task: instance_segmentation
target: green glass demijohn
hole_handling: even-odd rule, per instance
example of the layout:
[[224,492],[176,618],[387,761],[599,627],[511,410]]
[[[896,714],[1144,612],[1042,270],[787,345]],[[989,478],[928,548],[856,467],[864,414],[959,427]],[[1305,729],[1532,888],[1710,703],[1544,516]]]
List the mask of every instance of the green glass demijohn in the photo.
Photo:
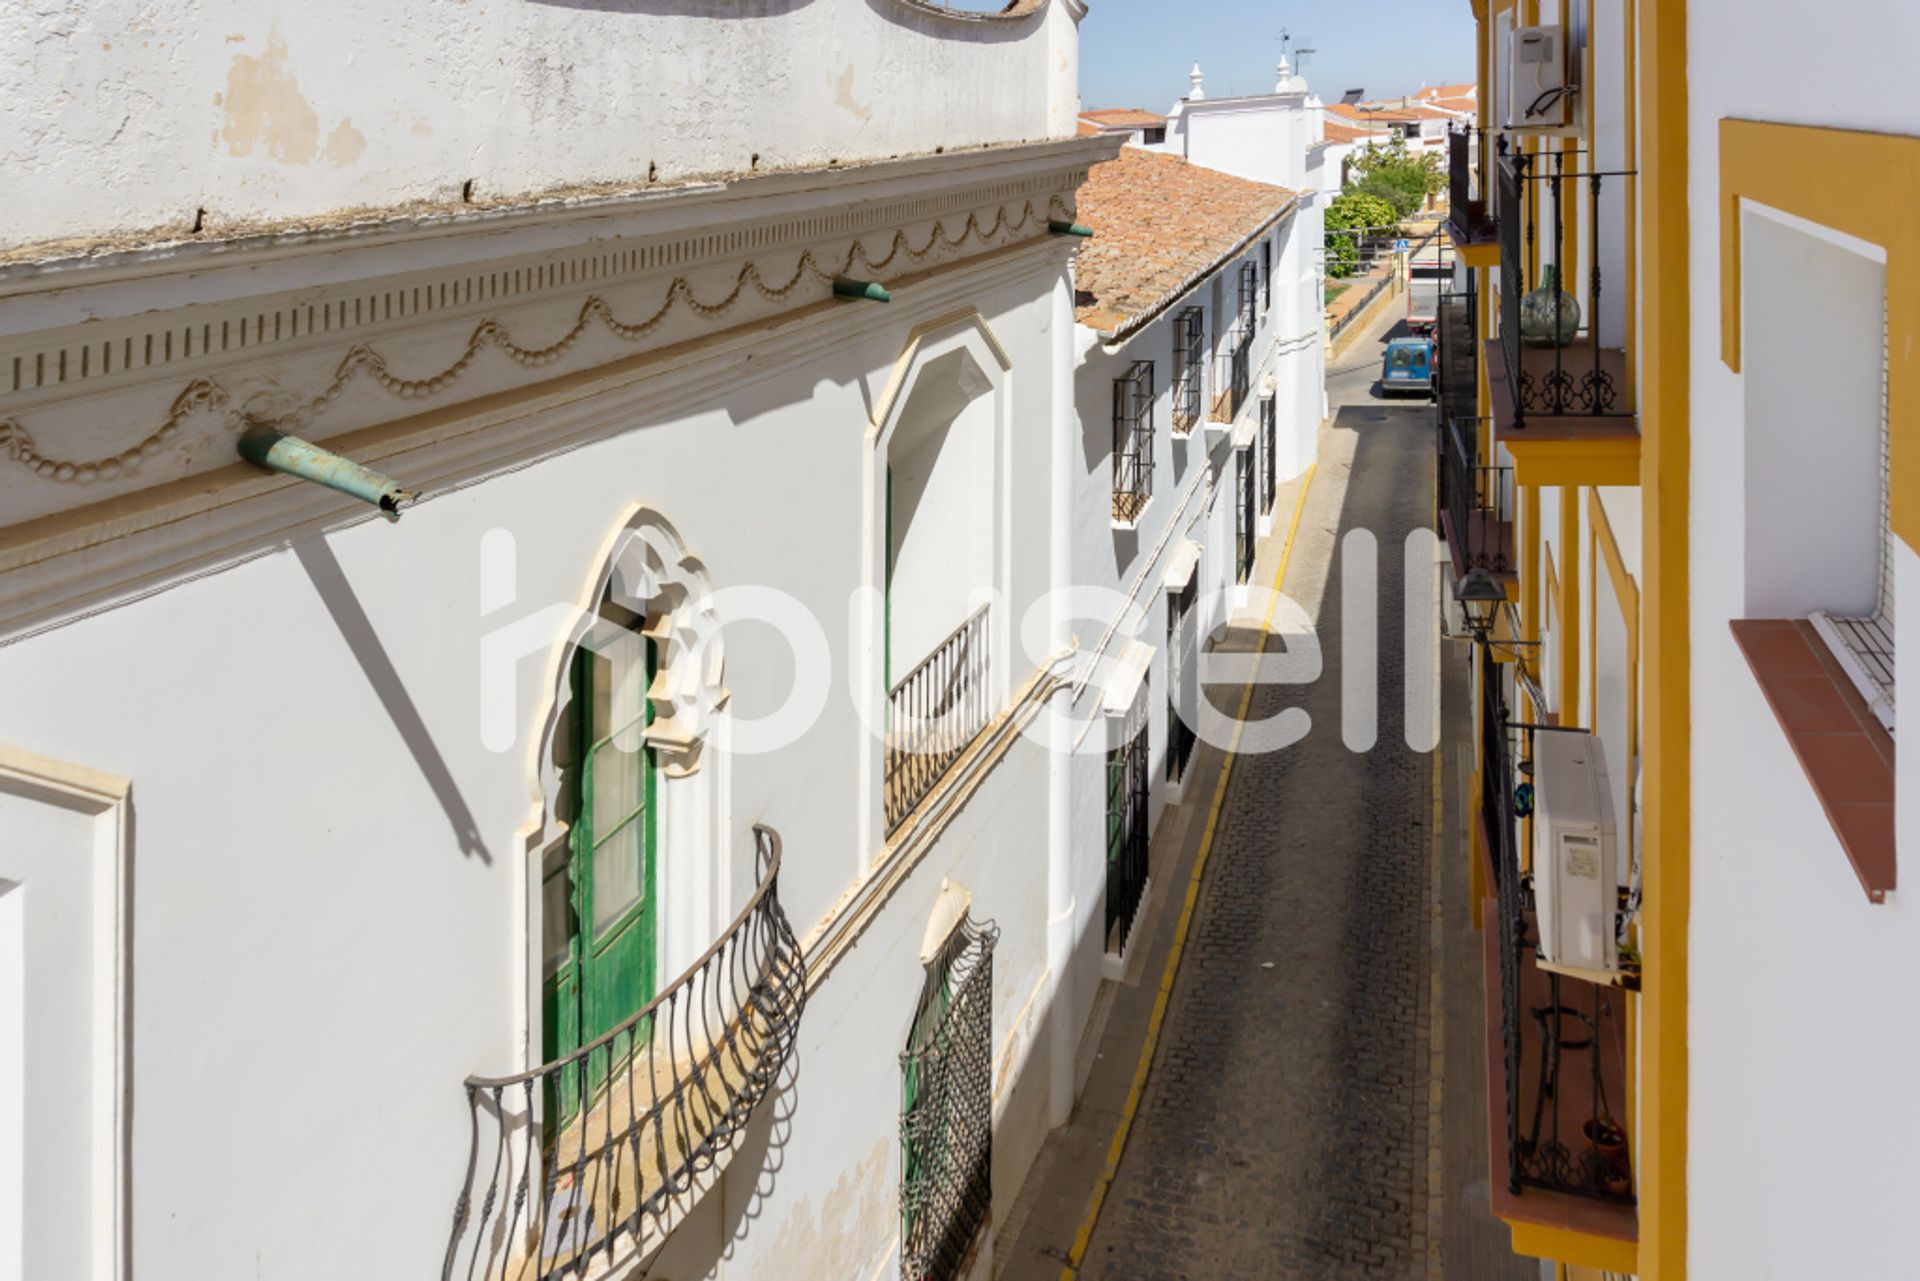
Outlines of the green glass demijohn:
[[1540,286],[1523,296],[1520,307],[1521,318],[1520,329],[1522,341],[1527,345],[1535,347],[1563,347],[1572,342],[1580,327],[1581,311],[1577,300],[1560,288],[1558,267],[1550,264],[1542,268]]

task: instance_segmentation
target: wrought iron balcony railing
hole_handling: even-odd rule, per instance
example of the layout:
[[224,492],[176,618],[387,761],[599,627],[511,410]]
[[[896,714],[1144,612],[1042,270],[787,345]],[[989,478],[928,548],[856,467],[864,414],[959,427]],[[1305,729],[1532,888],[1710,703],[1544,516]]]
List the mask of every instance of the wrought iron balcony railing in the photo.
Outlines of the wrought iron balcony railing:
[[1499,140],[1500,341],[1512,398],[1514,430],[1524,429],[1528,417],[1630,417],[1635,413],[1625,350],[1626,315],[1605,287],[1604,260],[1625,266],[1625,205],[1634,171],[1596,172],[1579,169],[1580,153],[1552,152],[1535,156],[1512,148],[1504,134]]
[[1512,467],[1480,464],[1477,457],[1477,419],[1447,421],[1442,430],[1443,446],[1439,471],[1440,505],[1447,518],[1447,536],[1460,573],[1479,567],[1497,575],[1517,572],[1513,541],[1514,479]]
[[887,829],[892,831],[923,800],[988,723],[992,711],[989,684],[989,606],[982,605],[889,692],[884,787]]
[[[664,1239],[688,1197],[702,1192],[774,1084],[793,1050],[806,991],[804,958],[776,894],[782,852],[772,829],[755,827],[762,879],[748,904],[703,955],[622,1025],[554,1062],[512,1076],[467,1078],[472,1141],[443,1268],[443,1281],[533,1281],[582,1276],[646,1257]],[[582,1100],[569,1110],[561,1100]]]
[[1244,321],[1237,321],[1227,334],[1225,348],[1215,356],[1214,383],[1216,394],[1210,417],[1212,421],[1228,423],[1235,421],[1250,392],[1253,327]]
[[1537,939],[1531,881],[1520,863],[1513,738],[1534,731],[1511,724],[1500,665],[1489,647],[1482,646],[1480,665],[1482,712],[1482,811],[1488,836],[1497,910],[1501,1029],[1507,1146],[1505,1161],[1509,1191],[1519,1195],[1529,1189],[1628,1206],[1635,1201],[1625,1118],[1625,1009],[1619,990],[1540,969],[1535,963]]
[[1442,289],[1439,299],[1435,326],[1436,348],[1435,362],[1437,399],[1440,407],[1439,419],[1443,432],[1447,424],[1457,419],[1475,417],[1479,411],[1479,344],[1477,295],[1472,281],[1475,273],[1468,273],[1469,283],[1463,287]]
[[1487,187],[1482,180],[1482,150],[1485,144],[1484,132],[1472,126],[1460,126],[1450,130],[1448,138],[1448,173],[1449,219],[1456,243],[1488,241],[1494,235],[1494,219],[1490,216]]

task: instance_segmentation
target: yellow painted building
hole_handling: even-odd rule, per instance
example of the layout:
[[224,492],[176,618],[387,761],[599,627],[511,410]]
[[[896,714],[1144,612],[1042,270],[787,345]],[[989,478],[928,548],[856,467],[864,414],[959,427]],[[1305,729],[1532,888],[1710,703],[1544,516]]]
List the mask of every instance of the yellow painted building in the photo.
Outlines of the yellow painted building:
[[[1519,1252],[1555,1262],[1566,1279],[1920,1276],[1919,1179],[1904,1156],[1920,1129],[1911,1065],[1920,1046],[1920,926],[1900,899],[1901,804],[1920,805],[1920,761],[1895,754],[1896,599],[1920,600],[1920,486],[1910,476],[1920,396],[1920,109],[1888,94],[1920,32],[1920,9],[1892,0],[1835,0],[1814,16],[1781,0],[1469,0],[1478,41],[1479,126],[1452,139],[1450,226],[1462,264],[1441,321],[1441,514],[1474,659],[1479,782],[1473,860],[1485,949],[1493,1201]],[[1570,778],[1600,795],[1591,831]]]

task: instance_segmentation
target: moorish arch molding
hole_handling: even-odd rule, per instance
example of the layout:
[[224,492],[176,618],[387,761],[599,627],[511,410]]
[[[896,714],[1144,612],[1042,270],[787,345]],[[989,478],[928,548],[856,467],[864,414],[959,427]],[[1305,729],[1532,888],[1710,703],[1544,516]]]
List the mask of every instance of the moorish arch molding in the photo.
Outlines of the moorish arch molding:
[[556,837],[561,779],[553,748],[554,738],[572,699],[571,662],[577,648],[613,642],[618,631],[596,613],[603,601],[612,601],[645,619],[643,634],[657,646],[655,675],[647,693],[654,713],[645,738],[668,778],[685,778],[698,771],[715,718],[723,712],[731,696],[724,684],[724,635],[712,605],[712,591],[706,567],[688,548],[676,527],[657,509],[637,504],[626,513],[604,547],[588,591],[551,670],[547,710],[535,742],[542,813],[539,824],[546,838]]

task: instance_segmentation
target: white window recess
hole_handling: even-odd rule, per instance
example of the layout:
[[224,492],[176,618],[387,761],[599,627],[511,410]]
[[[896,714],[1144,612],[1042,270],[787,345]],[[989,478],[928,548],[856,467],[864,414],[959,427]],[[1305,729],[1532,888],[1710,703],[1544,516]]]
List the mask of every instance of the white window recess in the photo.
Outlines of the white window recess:
[[1890,526],[1888,372],[1887,349],[1883,333],[1882,388],[1880,426],[1879,514],[1879,569],[1875,607],[1863,616],[1837,616],[1825,611],[1814,611],[1809,617],[1814,628],[1889,734],[1895,730],[1894,619],[1894,536]]

